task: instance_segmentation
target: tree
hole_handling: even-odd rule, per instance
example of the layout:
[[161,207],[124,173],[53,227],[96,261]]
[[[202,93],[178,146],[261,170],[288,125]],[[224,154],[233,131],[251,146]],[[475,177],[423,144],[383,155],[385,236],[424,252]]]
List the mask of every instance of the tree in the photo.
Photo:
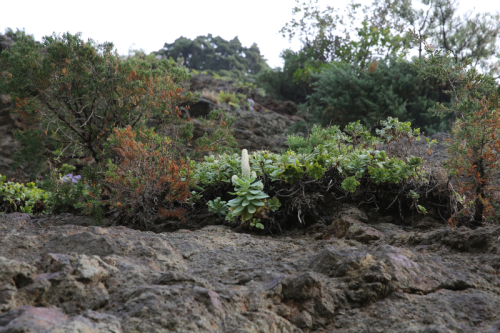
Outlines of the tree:
[[229,41],[227,41],[220,37],[213,37],[211,33],[206,36],[199,36],[193,40],[183,37],[178,38],[171,44],[165,43],[164,47],[154,54],[163,58],[181,59],[181,64],[188,68],[203,71],[212,71],[216,72],[225,71],[231,72],[240,75],[257,74],[263,69],[268,68],[266,61],[262,56],[258,47],[255,43],[249,48],[243,46],[237,37]]
[[436,0],[434,6],[434,15],[436,18],[436,28],[430,35],[437,43],[441,49],[451,53],[457,63],[463,61],[467,58],[471,60],[473,66],[482,68],[489,72],[498,74],[500,62],[488,64],[490,58],[495,57],[500,61],[500,50],[496,43],[500,33],[500,14],[482,13],[477,13],[474,17],[472,12],[467,13],[461,18],[456,15],[458,7],[458,1],[450,0]]
[[[21,30],[18,28],[17,27],[15,31],[11,28],[6,28],[5,31],[5,35],[11,39],[15,42],[19,40],[24,36],[26,36],[26,34],[25,29]],[[29,35],[32,36],[34,35]]]
[[418,35],[419,39],[414,41],[419,44],[419,56],[422,56],[422,40],[428,36],[429,42],[434,45],[436,49],[440,49],[451,54],[458,64],[467,58],[471,60],[473,66],[480,68],[486,73],[493,75],[500,75],[500,50],[497,44],[500,33],[500,13],[474,13],[470,11],[458,16],[459,1],[455,0],[422,0],[418,1],[425,7],[420,9],[413,8],[411,0],[394,0],[390,7],[393,12],[393,16],[397,16],[404,22],[398,26],[401,33],[410,28]]
[[[293,10],[293,14],[303,14],[300,19],[293,19],[280,30],[283,36],[292,39],[298,37],[302,44],[302,50],[311,53],[315,59],[320,60],[325,63],[332,62],[346,62],[364,67],[374,60],[388,56],[400,55],[404,51],[403,39],[392,33],[385,17],[387,11],[380,8],[371,16],[365,16],[360,25],[355,25],[359,18],[360,4],[352,4],[347,7],[345,16],[340,13],[338,9],[328,5],[324,10],[318,4],[318,0],[310,0],[303,2],[296,0],[297,5]],[[354,37],[350,36],[354,31]],[[364,11],[368,10],[365,6]]]
[[432,0],[421,0],[421,4],[424,8],[416,9],[412,7],[412,0],[399,0],[392,3],[385,7],[386,8],[384,17],[389,12],[393,13],[391,20],[398,23],[391,25],[402,35],[409,27],[417,33],[419,37],[418,44],[419,57],[422,57],[423,45],[420,40],[429,33],[434,26],[436,17],[433,14]]

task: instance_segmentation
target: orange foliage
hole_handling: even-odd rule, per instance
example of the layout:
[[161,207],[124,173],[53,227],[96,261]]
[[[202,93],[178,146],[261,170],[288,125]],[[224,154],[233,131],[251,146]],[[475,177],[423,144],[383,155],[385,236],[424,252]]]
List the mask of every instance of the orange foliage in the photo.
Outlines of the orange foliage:
[[[492,95],[488,101],[481,101],[483,109],[479,111],[475,111],[466,124],[462,124],[458,131],[466,134],[457,139],[450,141],[450,152],[456,156],[449,159],[448,166],[456,172],[458,187],[458,193],[465,198],[464,207],[460,214],[472,217],[475,223],[482,223],[484,220],[497,215],[493,206],[500,203],[500,186],[497,174],[500,167],[500,115],[498,109],[492,110],[492,108],[498,108],[496,95]],[[456,214],[448,221],[452,227],[458,223]],[[473,211],[467,208],[466,202],[473,203]]]
[[112,207],[120,209],[122,218],[130,222],[138,222],[148,230],[155,217],[161,216],[166,217],[175,217],[184,221],[184,214],[186,210],[180,206],[188,200],[190,194],[188,182],[191,174],[191,168],[185,159],[175,160],[169,155],[172,142],[164,138],[161,143],[154,142],[154,138],[142,132],[137,133],[129,126],[122,130],[114,129],[114,143],[113,150],[116,155],[116,170],[107,173],[104,181],[106,186],[113,191],[105,193],[111,197],[106,202]]

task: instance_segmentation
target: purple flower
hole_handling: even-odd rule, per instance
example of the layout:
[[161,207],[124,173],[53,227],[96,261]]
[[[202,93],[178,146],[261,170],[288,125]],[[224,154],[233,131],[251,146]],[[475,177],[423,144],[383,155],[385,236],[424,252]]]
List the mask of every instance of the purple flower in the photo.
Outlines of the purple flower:
[[247,101],[250,105],[250,110],[253,111],[254,111],[254,110],[253,106],[255,105],[255,101],[254,100],[249,98],[248,100],[247,98]]
[[75,176],[71,174],[68,174],[60,178],[60,183],[72,182],[73,183],[79,183],[77,182],[81,179],[81,175],[77,175]]

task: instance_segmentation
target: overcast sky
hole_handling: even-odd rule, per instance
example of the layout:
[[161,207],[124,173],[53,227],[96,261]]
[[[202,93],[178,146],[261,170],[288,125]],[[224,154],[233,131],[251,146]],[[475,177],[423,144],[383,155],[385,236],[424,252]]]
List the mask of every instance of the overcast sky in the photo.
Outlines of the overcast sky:
[[[0,34],[8,27],[25,29],[27,33],[34,35],[37,40],[46,35],[68,31],[72,33],[82,32],[85,39],[92,38],[100,42],[111,41],[121,54],[126,54],[130,48],[143,49],[148,53],[159,50],[166,42],[171,43],[180,36],[192,39],[198,36],[210,33],[228,40],[238,36],[243,45],[248,47],[255,41],[271,67],[281,66],[280,52],[285,48],[299,49],[300,45],[297,41],[290,43],[279,34],[279,30],[292,19],[292,10],[296,0],[260,0],[246,1],[224,0],[152,0],[122,1],[96,0],[77,1],[59,0],[25,0],[23,1],[6,1],[2,5],[2,18],[0,22]],[[476,8],[476,12],[500,11],[500,0],[462,0],[459,7],[464,11]],[[328,4],[343,9],[351,0],[319,0],[322,5]],[[358,3],[369,4],[373,0],[357,0]]]

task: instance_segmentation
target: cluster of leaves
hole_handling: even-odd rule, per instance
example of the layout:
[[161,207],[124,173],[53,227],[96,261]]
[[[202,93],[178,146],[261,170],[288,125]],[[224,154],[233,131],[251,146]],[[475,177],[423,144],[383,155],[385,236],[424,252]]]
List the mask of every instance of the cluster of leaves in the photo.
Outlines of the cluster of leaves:
[[226,201],[222,201],[220,197],[217,197],[214,201],[211,200],[207,202],[208,208],[209,208],[209,212],[217,214],[219,217],[228,215],[227,214],[228,210],[227,202]]
[[472,60],[467,59],[462,62],[457,63],[453,53],[449,51],[444,54],[422,39],[413,31],[413,35],[417,41],[424,44],[428,58],[416,60],[414,65],[420,70],[420,75],[425,78],[436,78],[447,82],[451,88],[447,91],[452,97],[452,105],[448,107],[437,103],[431,110],[440,115],[453,114],[456,119],[453,129],[453,138],[448,143],[448,159],[445,165],[457,184],[457,202],[455,208],[455,213],[449,221],[452,226],[460,222],[478,226],[483,224],[489,219],[497,217],[496,207],[500,204],[498,171],[500,167],[500,116],[499,112],[500,102],[500,88],[491,76],[479,73],[472,65]]
[[33,182],[27,183],[26,185],[12,182],[7,182],[5,175],[0,175],[0,214],[6,213],[19,212],[31,214],[40,213],[45,209],[48,196],[44,190],[37,188]]
[[[263,185],[260,180],[256,181],[256,179],[253,175],[249,177],[245,176],[241,179],[237,176],[233,177],[232,179],[236,192],[230,194],[238,196],[227,203],[230,208],[230,213],[227,218],[231,220],[241,215],[241,221],[244,222],[256,217],[265,218],[267,217],[266,213],[267,209],[265,199],[270,196],[262,191]],[[259,223],[256,227],[263,229],[263,225]]]

